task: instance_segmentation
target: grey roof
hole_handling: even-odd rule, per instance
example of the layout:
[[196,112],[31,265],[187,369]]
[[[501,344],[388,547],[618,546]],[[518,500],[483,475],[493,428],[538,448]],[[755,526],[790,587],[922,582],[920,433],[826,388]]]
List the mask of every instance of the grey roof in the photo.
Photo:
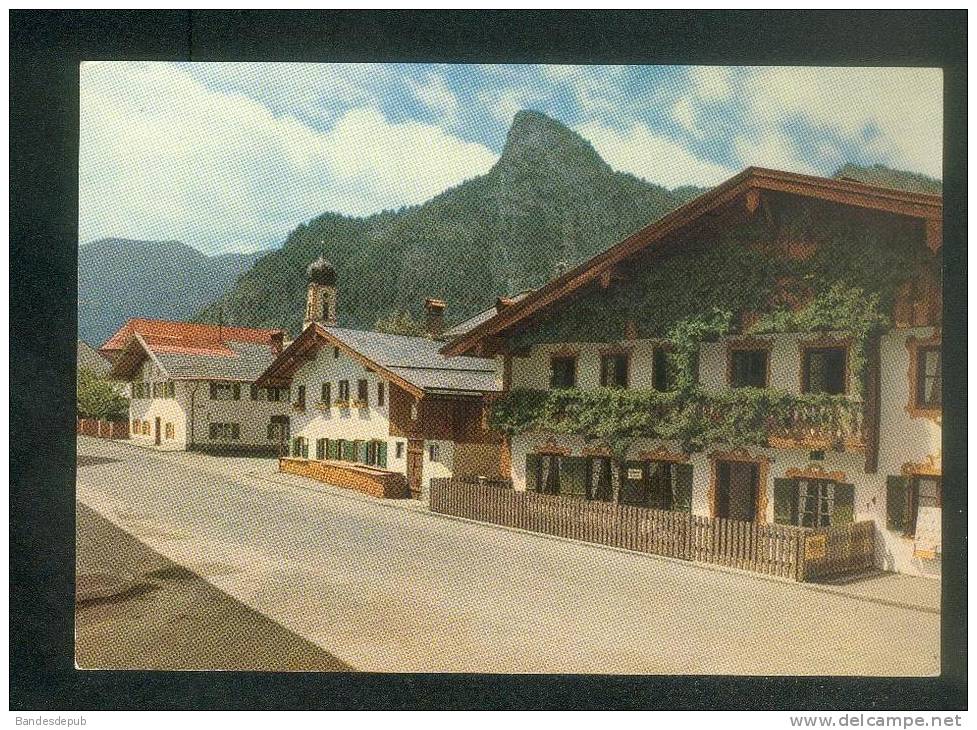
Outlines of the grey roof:
[[[442,336],[448,339],[453,339],[464,335],[476,327],[489,320],[497,314],[497,308],[493,306],[454,326],[445,331]],[[527,290],[508,298],[514,303],[526,297],[533,290]]]
[[159,352],[158,348],[152,354],[172,379],[190,379],[229,380],[250,382],[257,380],[258,376],[272,363],[275,357],[271,349],[265,345],[232,341],[221,343],[235,352],[235,357],[226,356]]
[[107,375],[111,369],[111,364],[109,360],[102,355],[94,348],[90,345],[79,338],[77,341],[77,361],[76,366],[78,369],[85,368],[89,368],[100,374]]
[[365,357],[421,389],[437,391],[488,392],[501,391],[495,363],[492,359],[459,356],[447,358],[438,351],[444,343],[422,337],[397,335],[325,326],[325,331]]

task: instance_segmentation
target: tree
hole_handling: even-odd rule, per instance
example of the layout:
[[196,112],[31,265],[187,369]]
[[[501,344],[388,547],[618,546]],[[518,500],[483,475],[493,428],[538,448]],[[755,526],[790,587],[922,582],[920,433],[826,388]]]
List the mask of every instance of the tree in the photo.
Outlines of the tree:
[[390,334],[414,336],[421,336],[426,334],[423,324],[414,319],[409,312],[395,311],[386,316],[378,318],[375,325],[375,331]]
[[123,420],[128,418],[128,400],[119,393],[116,386],[91,368],[83,367],[78,370],[77,379],[77,415],[82,418],[93,418],[113,420]]

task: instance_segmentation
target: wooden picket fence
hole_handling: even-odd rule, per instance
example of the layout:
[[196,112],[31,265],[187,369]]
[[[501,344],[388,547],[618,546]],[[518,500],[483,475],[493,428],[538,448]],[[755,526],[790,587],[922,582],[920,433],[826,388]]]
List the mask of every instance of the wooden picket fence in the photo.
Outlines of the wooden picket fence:
[[102,438],[117,439],[128,439],[130,436],[128,420],[112,421],[102,419],[82,418],[76,419],[76,433],[82,435]]
[[432,511],[500,525],[669,557],[716,564],[801,581],[819,579],[867,570],[875,565],[873,522],[814,530],[784,525],[738,521],[603,502],[518,491],[453,479],[432,479],[430,497]]

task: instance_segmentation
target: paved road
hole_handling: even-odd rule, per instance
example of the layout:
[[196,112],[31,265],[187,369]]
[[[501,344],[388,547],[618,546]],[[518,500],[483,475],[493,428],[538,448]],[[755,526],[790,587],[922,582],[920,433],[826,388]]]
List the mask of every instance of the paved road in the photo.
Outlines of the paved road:
[[271,665],[291,671],[348,671],[352,669],[319,647],[293,634],[261,614],[242,605],[185,568],[171,562],[84,505],[78,503],[76,524],[77,544],[76,565],[75,662],[82,669],[237,670],[262,670]]
[[888,606],[745,575],[483,526],[383,504],[289,476],[272,474],[272,463],[259,460],[225,460],[189,454],[161,454],[120,443],[79,438],[78,499],[170,559],[194,571],[221,590],[358,669],[372,671],[466,671],[503,672],[936,675],[939,671],[939,616],[926,612]]

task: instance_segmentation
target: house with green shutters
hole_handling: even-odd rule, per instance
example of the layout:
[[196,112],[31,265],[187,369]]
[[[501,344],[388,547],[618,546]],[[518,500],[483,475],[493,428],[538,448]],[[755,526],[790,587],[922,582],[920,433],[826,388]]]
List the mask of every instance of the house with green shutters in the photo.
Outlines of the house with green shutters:
[[814,529],[874,521],[876,564],[885,569],[933,577],[940,576],[942,487],[941,448],[942,197],[758,168],[750,168],[516,301],[500,302],[496,312],[444,345],[443,355],[495,357],[502,372],[502,392],[493,402],[489,423],[504,436],[503,470],[515,488],[580,500],[595,500],[745,523],[774,523]]

